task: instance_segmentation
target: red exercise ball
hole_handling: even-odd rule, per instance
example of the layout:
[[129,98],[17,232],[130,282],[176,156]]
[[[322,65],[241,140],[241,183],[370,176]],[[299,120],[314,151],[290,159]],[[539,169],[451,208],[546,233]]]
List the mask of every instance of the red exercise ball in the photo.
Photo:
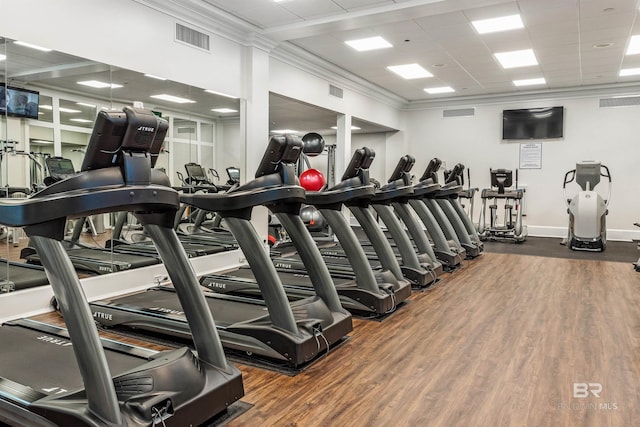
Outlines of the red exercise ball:
[[325,178],[323,174],[319,170],[311,168],[306,170],[301,174],[299,179],[300,185],[308,191],[318,191],[322,189],[325,184]]

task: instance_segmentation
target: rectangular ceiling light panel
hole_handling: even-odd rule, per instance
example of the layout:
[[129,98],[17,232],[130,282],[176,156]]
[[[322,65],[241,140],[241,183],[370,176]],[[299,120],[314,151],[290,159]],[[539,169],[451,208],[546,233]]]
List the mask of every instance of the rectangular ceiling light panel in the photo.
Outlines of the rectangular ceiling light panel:
[[502,67],[506,69],[530,66],[537,65],[538,63],[535,55],[532,49],[527,49],[523,50],[513,51],[508,52],[496,53],[494,55]]
[[524,26],[519,14],[488,19],[472,21],[473,26],[479,34],[484,34],[504,31],[523,28]]
[[390,43],[380,36],[375,36],[377,37],[372,37],[361,39],[346,41],[344,42],[354,49],[358,51],[366,51],[387,48],[393,47]]
[[392,66],[386,67],[391,71],[397,74],[405,79],[412,79],[433,77],[433,74],[432,74],[417,63],[408,64]]

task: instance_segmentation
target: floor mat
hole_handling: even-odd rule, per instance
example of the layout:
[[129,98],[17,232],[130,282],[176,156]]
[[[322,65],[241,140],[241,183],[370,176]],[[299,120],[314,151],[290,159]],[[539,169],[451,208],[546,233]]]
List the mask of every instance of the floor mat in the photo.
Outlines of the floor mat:
[[488,241],[484,242],[485,252],[492,252],[549,257],[573,259],[609,261],[616,262],[632,263],[637,261],[640,253],[637,249],[637,242],[608,241],[605,251],[601,252],[579,251],[574,251],[565,246],[560,244],[561,238],[532,237],[528,237],[526,241],[521,243],[505,242],[494,242]]

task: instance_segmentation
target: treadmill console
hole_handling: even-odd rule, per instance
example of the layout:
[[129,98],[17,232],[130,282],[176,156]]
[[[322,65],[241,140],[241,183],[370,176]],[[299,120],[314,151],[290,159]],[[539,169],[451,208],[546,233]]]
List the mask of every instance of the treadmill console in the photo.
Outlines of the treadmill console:
[[460,185],[464,185],[464,179],[463,174],[465,167],[461,163],[457,163],[452,170],[445,172],[445,184],[454,183]]
[[349,163],[346,168],[342,178],[343,181],[352,178],[357,177],[359,173],[363,170],[367,170],[375,157],[375,151],[367,147],[363,147],[356,150],[353,155]]
[[124,151],[150,154],[152,168],[158,156],[168,128],[168,123],[163,119],[157,117],[150,110],[128,107],[124,107],[123,112],[107,111],[99,112],[87,147],[87,151],[80,171],[105,168],[118,165],[121,160]]
[[72,161],[69,159],[61,157],[48,157],[44,160],[49,173],[49,177],[51,178],[52,182],[56,182],[67,178],[76,175],[76,172],[73,165]]
[[256,178],[266,175],[272,174],[278,171],[281,164],[293,164],[297,162],[302,150],[303,144],[300,138],[296,136],[287,134],[288,135],[278,135],[271,137],[264,155],[259,165],[255,175]]
[[431,178],[435,184],[438,182],[437,173],[440,168],[442,161],[437,158],[433,158],[429,163],[425,171],[419,181],[423,181]]
[[405,179],[406,175],[410,172],[415,163],[415,157],[408,155],[406,155],[401,157],[392,174],[388,181],[390,183],[401,179],[406,181]]
[[208,183],[208,179],[206,175],[205,171],[202,166],[196,163],[185,163],[185,169],[189,178],[197,183]]
[[225,169],[229,178],[227,184],[232,185],[240,182],[240,169],[236,167],[229,167]]

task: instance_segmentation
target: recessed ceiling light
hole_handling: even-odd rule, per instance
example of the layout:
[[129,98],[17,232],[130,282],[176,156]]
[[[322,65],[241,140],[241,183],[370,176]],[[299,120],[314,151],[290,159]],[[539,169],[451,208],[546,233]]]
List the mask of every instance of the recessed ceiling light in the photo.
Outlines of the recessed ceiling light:
[[40,106],[39,104],[39,109],[51,110],[54,108],[50,105],[48,105],[44,104],[46,105],[41,104]]
[[6,55],[2,54],[0,54],[0,61],[5,60],[6,60]]
[[631,76],[640,75],[640,68],[632,68],[630,69],[624,69],[620,70],[619,76],[622,77],[627,76]]
[[430,94],[438,94],[455,92],[455,90],[449,86],[445,86],[443,87],[425,88],[424,91]]
[[593,45],[593,48],[598,49],[602,49],[606,48],[611,47],[615,44],[611,42],[604,42],[602,43],[597,43]]
[[630,38],[630,39],[628,47],[626,53],[626,55],[631,55],[640,53],[640,35],[635,35]]
[[164,81],[168,79],[161,77],[150,74],[144,74],[145,77],[147,77],[155,79]]
[[280,130],[271,130],[270,133],[281,134],[296,134],[300,133],[300,132],[296,130],[286,129],[282,129]]
[[45,52],[49,52],[53,50],[52,49],[24,42],[20,41],[14,41],[14,45],[15,44],[22,46],[27,47]]
[[[351,130],[361,130],[361,128],[356,126],[351,126]],[[337,130],[337,126],[331,126],[331,129]]]
[[346,44],[358,51],[367,51],[372,50],[392,47],[392,44],[391,44],[383,38],[379,36],[374,37],[345,41]]
[[96,105],[91,104],[87,103],[80,102],[76,102],[76,105],[84,106],[92,108],[96,108]]
[[496,53],[494,55],[499,62],[502,67],[506,69],[513,68],[537,65],[538,63],[534,53],[532,49],[526,49],[524,50],[512,51],[508,52]]
[[80,110],[72,109],[64,107],[59,107],[59,111],[61,112],[70,113],[81,113],[81,111]]
[[90,80],[88,81],[84,81],[76,82],[79,84],[91,87],[100,89],[103,88],[120,88],[123,86],[118,84],[112,83],[103,82],[95,80]]
[[211,109],[211,111],[219,113],[234,113],[238,112],[237,110],[228,108],[218,108],[214,109]]
[[82,123],[92,123],[92,121],[87,119],[77,118],[68,119],[70,120],[70,121]]
[[205,89],[204,91],[208,93],[209,93],[225,97],[233,99],[238,99],[237,97],[227,94],[219,92],[213,90]]
[[546,82],[545,78],[532,78],[530,79],[513,80],[513,84],[516,86],[524,86],[539,85],[546,84]]
[[488,19],[472,21],[472,24],[479,34],[484,34],[509,30],[518,29],[524,27],[520,16],[520,14]]
[[417,63],[408,64],[392,66],[386,67],[391,71],[397,74],[405,79],[411,79],[433,77],[433,75]]
[[180,97],[167,94],[161,94],[157,95],[152,95],[149,97],[162,100],[170,102],[178,103],[182,104],[187,103],[195,103],[196,101],[185,98]]
[[53,141],[44,140],[38,139],[31,139],[30,141],[31,143],[42,144],[53,144]]

